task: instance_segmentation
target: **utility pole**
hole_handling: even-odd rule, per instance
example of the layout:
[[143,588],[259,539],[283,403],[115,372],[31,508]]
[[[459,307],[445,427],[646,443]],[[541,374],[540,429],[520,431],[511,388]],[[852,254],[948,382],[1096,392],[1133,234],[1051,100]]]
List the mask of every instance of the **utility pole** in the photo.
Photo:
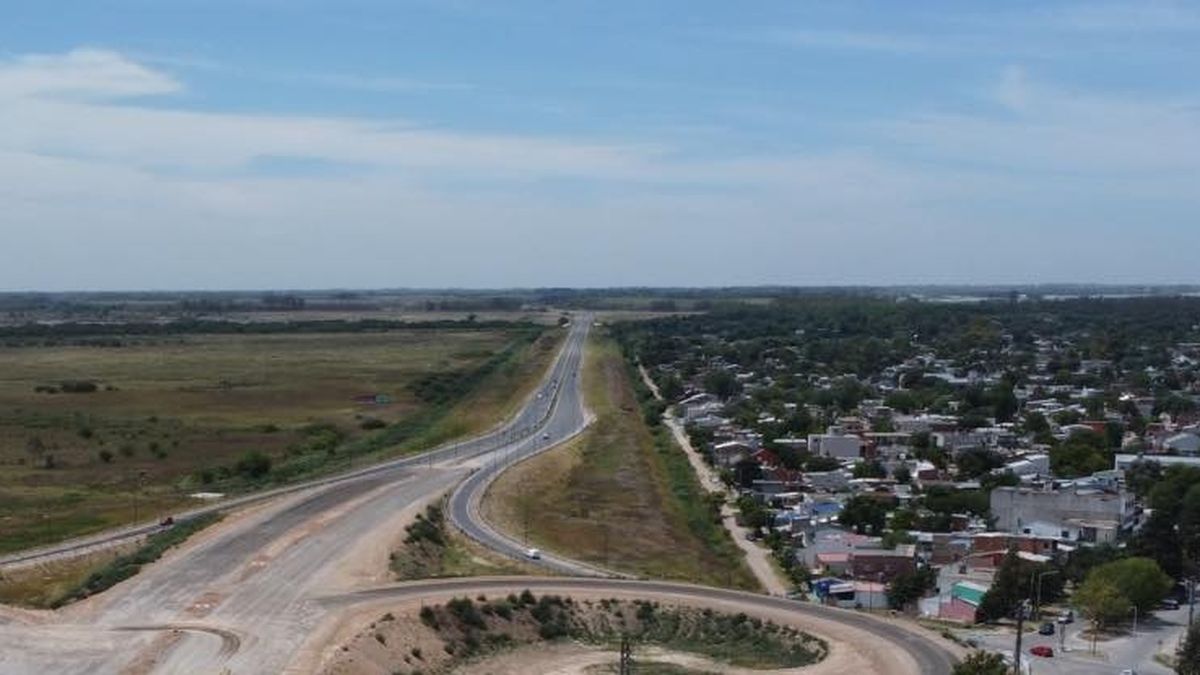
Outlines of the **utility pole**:
[[1014,654],[1014,672],[1018,675],[1021,673],[1021,648],[1023,632],[1023,626],[1026,614],[1029,610],[1029,601],[1025,599],[1018,608],[1017,613],[1017,624]]
[[1195,578],[1188,578],[1188,601],[1189,605],[1188,626],[1190,628],[1193,622],[1195,602]]
[[632,675],[633,669],[630,640],[627,636],[622,636],[620,650],[619,671],[620,675]]

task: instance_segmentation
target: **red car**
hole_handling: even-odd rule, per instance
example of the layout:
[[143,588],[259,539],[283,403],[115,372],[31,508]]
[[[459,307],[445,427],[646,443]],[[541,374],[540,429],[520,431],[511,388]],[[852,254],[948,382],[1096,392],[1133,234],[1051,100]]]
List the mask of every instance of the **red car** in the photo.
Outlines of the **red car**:
[[1041,657],[1053,657],[1054,653],[1052,648],[1050,646],[1042,645],[1031,647],[1030,652],[1033,655]]

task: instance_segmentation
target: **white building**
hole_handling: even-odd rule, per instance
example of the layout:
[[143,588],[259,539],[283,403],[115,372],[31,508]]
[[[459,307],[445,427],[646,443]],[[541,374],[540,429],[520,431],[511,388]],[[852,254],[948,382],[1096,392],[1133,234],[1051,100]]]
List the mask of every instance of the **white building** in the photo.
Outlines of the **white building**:
[[808,438],[808,450],[815,455],[831,457],[839,459],[853,459],[861,457],[863,445],[863,441],[859,436],[835,434],[810,434]]

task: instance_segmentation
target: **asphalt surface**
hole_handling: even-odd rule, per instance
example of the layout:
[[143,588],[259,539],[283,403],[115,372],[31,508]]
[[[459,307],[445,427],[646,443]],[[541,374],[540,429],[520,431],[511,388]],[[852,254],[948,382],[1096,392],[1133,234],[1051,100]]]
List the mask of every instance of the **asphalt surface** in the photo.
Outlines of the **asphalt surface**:
[[169,673],[278,673],[285,669],[313,633],[331,614],[357,603],[451,589],[494,588],[496,584],[536,588],[567,587],[597,591],[627,589],[661,598],[685,596],[699,601],[725,599],[855,624],[913,657],[925,673],[950,673],[952,657],[928,639],[882,621],[776,598],[676,584],[595,578],[606,572],[547,554],[539,562],[551,570],[593,578],[439,581],[346,593],[345,570],[367,546],[386,546],[379,533],[394,527],[400,513],[455,487],[450,517],[469,535],[508,556],[525,557],[521,543],[489,526],[478,515],[478,497],[502,469],[578,434],[587,424],[578,379],[590,317],[581,317],[572,328],[561,353],[535,393],[511,420],[479,438],[294,488],[273,496],[232,521],[198,536],[197,541],[97,597],[54,613],[0,612],[0,674]]

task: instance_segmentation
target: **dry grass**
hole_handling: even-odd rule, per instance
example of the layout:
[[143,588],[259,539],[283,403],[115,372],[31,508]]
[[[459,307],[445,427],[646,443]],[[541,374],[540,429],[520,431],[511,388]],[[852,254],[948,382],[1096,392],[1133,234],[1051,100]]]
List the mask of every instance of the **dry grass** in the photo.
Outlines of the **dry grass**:
[[642,576],[686,580],[745,588],[758,588],[754,578],[730,542],[717,547],[688,527],[687,507],[670,488],[673,477],[654,445],[653,436],[642,420],[621,355],[612,341],[601,337],[590,342],[585,361],[584,385],[586,400],[597,419],[584,435],[563,447],[538,456],[501,475],[486,495],[483,506],[486,516],[510,532],[538,546],[596,564]]
[[59,560],[37,565],[0,572],[0,604],[40,608],[52,607],[57,600],[82,584],[89,576],[120,556],[131,552],[139,546],[136,542],[81,557]]
[[[165,514],[187,505],[186,493],[196,489],[185,480],[199,469],[231,465],[248,451],[259,450],[277,459],[302,438],[300,428],[315,422],[332,423],[353,438],[367,434],[358,424],[367,417],[392,423],[429,408],[410,393],[407,385],[425,373],[474,369],[514,342],[514,332],[499,330],[402,330],[377,333],[206,335],[129,338],[125,347],[0,347],[0,526],[0,553],[101,530],[133,520],[138,483],[144,485],[135,507],[140,520]],[[563,334],[553,330],[492,374],[421,441],[434,441],[480,430],[500,421],[535,384]],[[100,390],[89,394],[37,393],[35,387],[55,386],[65,380],[97,381]],[[392,397],[386,405],[361,404],[354,397],[377,392]],[[45,448],[40,457],[29,451],[28,443],[35,436]],[[35,466],[52,454],[56,468],[49,470]]]

